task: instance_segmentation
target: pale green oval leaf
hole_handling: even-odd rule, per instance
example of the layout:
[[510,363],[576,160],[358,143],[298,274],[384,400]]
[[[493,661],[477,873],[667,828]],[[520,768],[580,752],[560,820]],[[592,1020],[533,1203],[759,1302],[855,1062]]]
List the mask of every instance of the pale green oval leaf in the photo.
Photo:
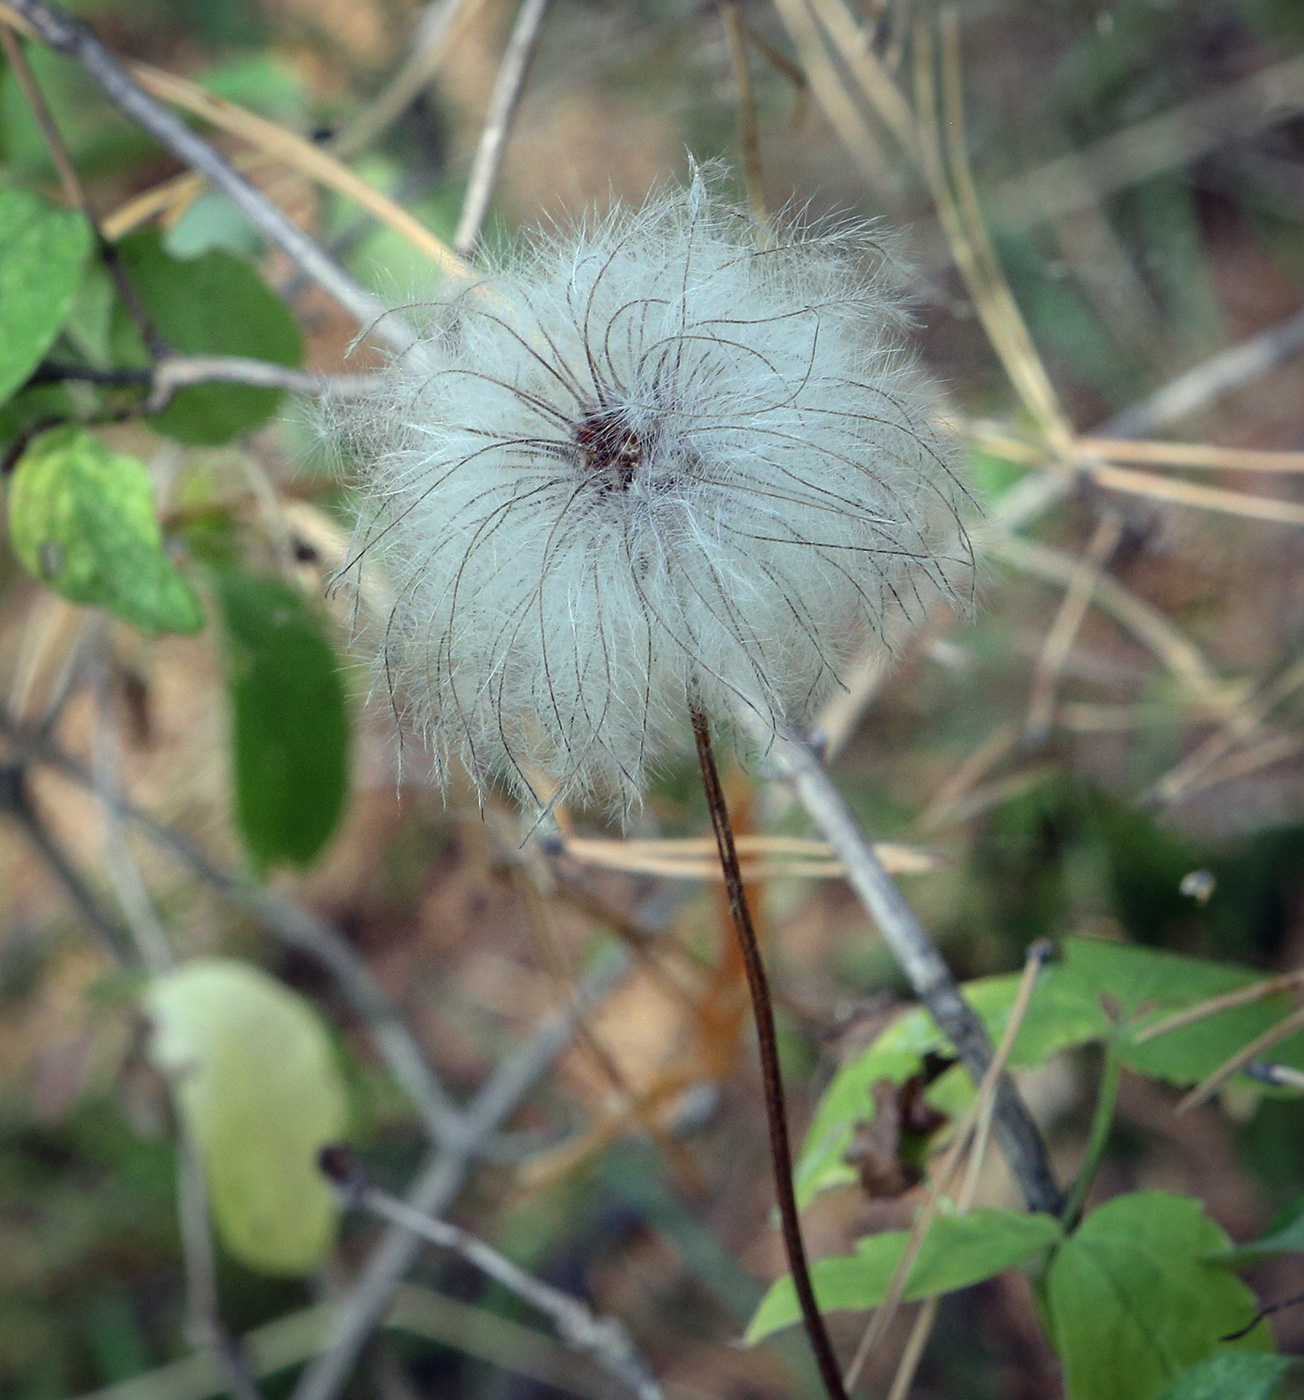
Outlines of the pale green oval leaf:
[[[1154,1400],[1160,1390],[1196,1363],[1215,1354],[1221,1338],[1245,1326],[1258,1310],[1253,1294],[1238,1279],[1207,1262],[1210,1255],[1228,1247],[1225,1232],[1204,1214],[1201,1203],[1194,1198],[1153,1191],[1118,1196],[1093,1212],[1055,1253],[1048,1275],[1048,1297],[1055,1341],[1064,1364],[1068,1400]],[[1267,1327],[1260,1326],[1236,1346],[1246,1350],[1271,1350]]]
[[91,237],[90,227],[81,213],[63,209],[36,195],[16,188],[0,188],[0,402],[27,379],[57,335],[75,299]]
[[1206,1359],[1182,1374],[1158,1396],[1156,1400],[1271,1400],[1284,1373],[1297,1363],[1295,1358],[1262,1353],[1226,1352]]
[[305,866],[317,855],[337,824],[347,794],[349,726],[344,691],[333,650],[325,638],[319,621],[297,593],[279,582],[229,570],[218,574],[218,590],[228,637],[228,674],[233,723],[233,749],[237,821],[247,849],[260,867],[282,862]]
[[[939,1215],[933,1222],[910,1275],[904,1296],[906,1300],[922,1299],[976,1284],[1022,1263],[1062,1238],[1059,1222],[1049,1215],[997,1209],[978,1209],[965,1216]],[[908,1231],[889,1231],[867,1237],[858,1243],[855,1254],[822,1259],[813,1266],[812,1277],[821,1312],[875,1308],[886,1294],[911,1235]],[[762,1300],[744,1336],[749,1345],[800,1320],[800,1311],[790,1275],[775,1281]]]
[[172,1082],[177,1107],[199,1150],[204,1167],[215,1225],[227,1250],[245,1265],[268,1274],[310,1273],[333,1244],[338,1214],[335,1196],[316,1166],[321,1147],[340,1139],[346,1127],[346,1096],[331,1043],[320,1020],[306,1001],[255,966],[235,960],[201,958],[155,979],[144,996],[152,1027],[151,1060]]
[[202,626],[203,617],[192,589],[166,555],[156,514],[154,488],[148,469],[135,457],[113,451],[93,433],[71,426],[43,433],[29,446],[14,471],[8,495],[9,530],[15,553],[31,573],[71,601],[104,607],[145,632],[193,633]]

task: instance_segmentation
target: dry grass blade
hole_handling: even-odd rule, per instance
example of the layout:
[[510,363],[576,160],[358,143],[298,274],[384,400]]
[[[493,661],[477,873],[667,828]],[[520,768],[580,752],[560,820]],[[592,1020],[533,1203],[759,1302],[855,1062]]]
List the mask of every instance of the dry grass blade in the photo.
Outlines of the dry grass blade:
[[1268,67],[1220,92],[1184,104],[1123,129],[1082,150],[1057,159],[1026,174],[1003,181],[991,191],[992,207],[1001,209],[1001,224],[1015,229],[1033,226],[1045,219],[1074,213],[1087,190],[1093,201],[1161,172],[1189,163],[1209,151],[1245,139],[1304,106],[1304,55]]
[[1295,757],[1304,751],[1304,736],[1292,734],[1274,736],[1229,756],[1186,791],[1199,791],[1253,773]]
[[330,145],[339,156],[352,155],[368,146],[391,125],[418,96],[439,70],[453,45],[484,6],[486,0],[434,0],[426,8],[418,24],[411,48],[398,68],[382,89],[361,112],[356,115]]
[[1029,1006],[1039,972],[1049,954],[1049,945],[1038,943],[1030,949],[1003,1034],[972,1102],[957,1126],[953,1140],[935,1176],[882,1303],[875,1311],[843,1380],[847,1391],[853,1390],[870,1354],[883,1338],[903,1298],[909,1278],[942,1199],[972,1142],[974,1150],[958,1206],[962,1214],[971,1208],[981,1165],[981,1154],[988,1140],[998,1085]]
[[1300,1007],[1276,1025],[1265,1031],[1231,1057],[1179,1102],[1175,1112],[1181,1114],[1205,1101],[1234,1074],[1259,1057],[1266,1050],[1304,1029],[1304,1007]]
[[738,141],[749,205],[753,218],[762,229],[768,225],[768,208],[765,196],[764,176],[760,145],[757,106],[746,46],[747,31],[742,21],[736,0],[722,0],[720,9],[733,78],[738,98]]
[[1304,525],[1304,504],[1207,486],[1102,463],[1086,463],[1083,468],[1097,484],[1104,488],[1190,507],[1280,524]]
[[947,144],[955,179],[953,189],[943,148],[935,80],[932,37],[928,25],[921,19],[915,29],[916,99],[921,161],[953,257],[972,298],[975,310],[991,343],[1024,406],[1057,453],[1068,450],[1073,431],[1062,413],[1055,393],[987,237],[967,161],[959,71],[958,40],[949,26],[943,52],[945,75],[944,91]]
[[1024,731],[1029,740],[1038,742],[1048,733],[1053,718],[1057,685],[1085,617],[1104,568],[1117,545],[1123,530],[1122,518],[1115,511],[1107,511],[1102,516],[1082,558],[1045,640],[1036,668]]
[[453,244],[456,255],[465,258],[472,254],[478,242],[497,181],[515,113],[520,100],[536,48],[538,37],[550,0],[522,0],[514,25],[499,65],[483,127],[472,165]]
[[1253,1003],[1281,992],[1304,986],[1304,968],[1216,996],[1181,1010],[1143,1029],[1132,1037],[1133,1043],[1139,1044],[1224,1011]]
[[[587,864],[636,873],[658,874],[676,878],[718,881],[722,878],[718,862],[711,857],[709,842],[697,839],[632,841],[610,839],[569,837],[561,847],[568,856]],[[827,843],[796,838],[753,836],[737,837],[738,853],[749,878],[805,877],[842,878],[845,869]],[[887,870],[894,874],[917,874],[937,869],[941,862],[936,855],[920,848],[893,843],[880,843],[874,847]]]
[[[204,190],[208,183],[205,176],[188,171],[167,179],[130,198],[104,218],[101,226],[104,237],[110,242],[116,242],[156,217],[177,218]],[[266,168],[270,162],[266,156],[256,152],[242,152],[233,157],[232,164],[243,173],[252,174]]]
[[[1093,598],[1095,605],[1113,617],[1158,657],[1171,674],[1185,686],[1198,705],[1216,715],[1227,715],[1244,701],[1244,686],[1220,678],[1196,646],[1156,608],[1106,575],[1097,582]],[[983,540],[986,551],[1017,570],[1063,586],[1071,586],[1079,562],[1051,547],[1002,532],[992,532]]]
[[131,72],[150,95],[186,110],[300,172],[304,176],[346,196],[411,243],[447,275],[466,276],[471,269],[453,250],[399,204],[372,186],[322,147],[233,103],[217,97],[188,80],[144,64],[131,65]]
[[848,70],[855,78],[869,102],[905,152],[915,161],[918,156],[918,140],[915,120],[909,102],[872,48],[867,34],[840,0],[809,0],[810,6]]
[[1032,789],[1061,771],[1057,762],[1038,763],[976,787],[963,798],[955,803],[945,816],[945,825],[958,826],[968,822],[982,813],[1004,804]]
[[807,79],[824,114],[870,186],[876,191],[894,193],[900,186],[900,178],[882,143],[847,90],[841,75],[832,60],[807,0],[773,0],[794,45]]
[[1013,750],[1019,739],[1019,729],[1016,724],[1007,722],[1000,725],[976,748],[936,793],[919,820],[920,830],[929,831],[947,824],[951,813],[986,775]]
[[1121,462],[1143,463],[1158,466],[1273,473],[1304,473],[1304,452],[1263,450],[1223,447],[1215,445],[1086,437],[1077,439],[1078,450],[1085,457]]
[[1256,697],[1252,697],[1230,715],[1221,729],[1209,737],[1154,786],[1154,795],[1160,801],[1172,803],[1204,779],[1235,746],[1255,733],[1275,708],[1304,685],[1304,659],[1291,665]]

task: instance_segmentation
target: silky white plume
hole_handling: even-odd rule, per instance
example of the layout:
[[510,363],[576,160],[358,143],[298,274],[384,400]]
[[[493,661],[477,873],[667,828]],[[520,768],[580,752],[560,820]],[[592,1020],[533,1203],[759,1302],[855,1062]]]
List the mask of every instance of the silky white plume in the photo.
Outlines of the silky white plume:
[[539,236],[520,255],[433,309],[419,356],[393,366],[378,394],[343,409],[337,423],[364,466],[356,560],[382,569],[396,602],[376,644],[393,699],[426,732],[441,763],[460,756],[478,783],[503,777],[527,797],[599,797],[627,810],[641,795],[648,764],[684,734],[689,703],[721,718],[745,705],[767,725],[801,722],[834,683],[850,654],[880,632],[887,609],[919,602],[921,585],[948,590],[956,576],[937,550],[954,532],[955,483],[902,338],[902,320],[878,251],[862,233],[803,227],[794,220],[763,233],[698,173],[686,189],[598,219],[572,234]]

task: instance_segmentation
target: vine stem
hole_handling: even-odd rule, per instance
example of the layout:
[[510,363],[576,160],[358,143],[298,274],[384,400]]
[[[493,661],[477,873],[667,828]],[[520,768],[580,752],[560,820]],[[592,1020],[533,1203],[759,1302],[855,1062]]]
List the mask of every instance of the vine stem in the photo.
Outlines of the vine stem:
[[1082,1214],[1088,1194],[1101,1166],[1112,1129],[1118,1095],[1121,1063],[1116,1042],[1112,1038],[1106,1042],[1104,1061],[1085,1154],[1063,1210],[1062,1219],[1066,1231],[1074,1230]]
[[757,1035],[774,1176],[785,1250],[804,1323],[829,1400],[847,1400],[841,1370],[816,1300],[805,1249],[793,1183],[792,1155],[779,1059],[771,993],[740,870],[730,818],[714,756],[708,719],[702,709],[690,704],[690,713],[707,801],[719,851],[732,918],[746,974]]

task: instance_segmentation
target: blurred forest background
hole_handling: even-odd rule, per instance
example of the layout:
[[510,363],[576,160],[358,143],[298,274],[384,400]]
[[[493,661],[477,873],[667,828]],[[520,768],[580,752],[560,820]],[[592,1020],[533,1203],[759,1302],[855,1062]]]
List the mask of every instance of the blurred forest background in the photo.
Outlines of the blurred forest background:
[[[976,615],[940,611],[896,636],[891,667],[869,662],[824,717],[838,780],[874,837],[906,845],[906,893],[962,978],[1018,969],[1032,940],[1088,933],[1281,973],[1304,964],[1304,13],[1297,0],[973,0],[948,19],[927,0],[556,0],[541,6],[482,236],[488,245],[684,177],[688,156],[726,162],[739,200],[884,219],[901,230],[922,359],[941,382],[987,509]],[[55,596],[0,549],[0,692],[5,819],[0,820],[0,1394],[7,1400],[202,1400],[226,1382],[187,1356],[214,1277],[223,1329],[254,1338],[264,1396],[288,1397],[305,1363],[330,1347],[319,1305],[349,1292],[376,1249],[377,1225],[348,1215],[335,1248],[305,1277],[260,1273],[219,1244],[208,1276],[165,1082],[148,1055],[137,987],[98,932],[159,939],[177,960],[219,953],[257,962],[318,1006],[347,1084],[347,1140],[388,1190],[442,1170],[449,1212],[538,1276],[624,1320],[671,1397],[816,1394],[799,1336],[749,1350],[733,1345],[782,1261],[747,1007],[690,757],[661,777],[630,841],[579,812],[559,841],[530,844],[509,805],[430,788],[411,735],[400,768],[392,717],[349,655],[350,601],[326,588],[348,542],[347,483],[324,463],[310,413],[285,396],[261,427],[161,433],[136,421],[106,428],[105,440],[149,464],[176,557],[240,562],[283,594],[201,586],[203,630],[154,638]],[[391,304],[431,294],[437,270],[396,208],[451,243],[518,9],[502,0],[92,0],[77,7],[111,49],[238,105],[212,112],[155,84],[363,285]],[[866,1044],[904,985],[871,925],[780,793],[735,767],[727,777],[763,915],[798,1134],[835,1066]],[[293,313],[308,370],[356,375],[381,363],[350,317],[101,95],[76,63],[32,43],[24,51],[108,239],[157,239],[173,258],[240,258]],[[516,1299],[448,1255],[425,1251],[337,1393],[391,1399],[616,1394],[612,1381],[553,1341]],[[1297,1212],[1304,1197],[1304,1105],[1241,1083],[1181,1117],[1176,1092],[1126,1071],[1097,1198],[1148,1185],[1193,1192],[1237,1241]],[[1046,1400],[1061,1385],[1025,1280],[1014,1274],[947,1299],[913,1394],[950,1400]],[[1061,1055],[1020,1080],[1066,1181],[1084,1152],[1100,1061],[1090,1048]],[[341,659],[349,721],[347,800],[323,850],[342,747],[292,671],[259,652],[258,618],[300,606],[278,644],[317,666],[323,636]],[[296,361],[293,325],[247,340],[236,297],[217,274],[212,291],[168,314],[180,349]],[[11,62],[0,65],[0,181],[64,201],[59,174]],[[843,1252],[866,1231],[908,1223],[916,1195],[873,1197],[855,1185],[824,1193],[806,1215],[814,1253]],[[233,776],[232,721],[281,734],[299,785],[277,798]],[[4,409],[0,450],[52,410],[111,418],[120,387],[83,382]],[[488,1083],[507,1094],[472,1148],[448,1147],[433,1169],[429,1128]],[[74,320],[88,364],[116,330],[92,286]],[[1249,1276],[1267,1299],[1304,1290],[1304,1262],[1283,1254]],[[942,79],[930,127],[916,69],[925,29]],[[1303,1307],[1275,1319],[1283,1351],[1304,1344]],[[387,198],[368,209],[314,152]],[[981,1198],[1018,1202],[997,1160]],[[118,792],[165,832],[122,815]]]

